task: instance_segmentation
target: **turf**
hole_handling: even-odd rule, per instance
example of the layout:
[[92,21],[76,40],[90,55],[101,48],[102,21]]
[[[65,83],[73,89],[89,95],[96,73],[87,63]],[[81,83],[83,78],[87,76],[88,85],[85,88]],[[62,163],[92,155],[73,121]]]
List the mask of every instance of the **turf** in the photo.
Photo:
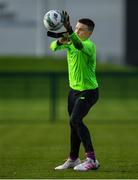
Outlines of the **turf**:
[[[40,116],[40,109],[42,113],[45,109],[41,109],[44,105],[44,101],[31,102],[34,104],[32,114],[29,114],[28,108],[31,104],[20,101],[21,104],[24,109],[16,105],[20,102],[14,101],[11,107],[9,104],[9,112],[12,106],[11,112],[4,116],[4,109],[1,111],[5,120],[0,119],[0,179],[4,178],[19,179],[24,178],[28,179],[33,178],[33,179],[42,178],[56,178],[60,179],[65,178],[73,178],[106,179],[110,178],[111,179],[138,178],[138,146],[137,139],[138,135],[137,106],[137,100],[131,100],[119,101],[110,99],[100,103],[97,106],[93,111],[93,121],[91,121],[89,116],[85,120],[92,134],[97,157],[102,165],[98,171],[80,172],[74,172],[72,169],[58,172],[54,170],[54,167],[62,163],[67,156],[69,151],[69,132],[66,113],[64,115],[64,120],[60,120],[53,123],[44,119],[44,114]],[[84,152],[82,146],[81,148],[80,155],[81,159],[84,159]],[[39,105],[39,109],[36,108],[36,104]],[[103,114],[105,109],[107,114]],[[106,104],[104,107],[102,103]],[[5,106],[5,112],[6,110],[6,104]],[[14,112],[12,115],[12,109]],[[7,104],[9,103],[7,99]]]

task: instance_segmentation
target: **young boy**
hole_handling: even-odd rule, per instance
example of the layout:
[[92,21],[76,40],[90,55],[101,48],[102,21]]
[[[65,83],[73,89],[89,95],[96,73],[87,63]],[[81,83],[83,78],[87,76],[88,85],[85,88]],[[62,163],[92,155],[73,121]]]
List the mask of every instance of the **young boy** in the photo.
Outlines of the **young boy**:
[[[89,38],[93,31],[95,25],[93,21],[89,19],[85,18],[86,19],[80,19],[77,23],[74,33],[70,24],[69,16],[66,11],[63,11],[64,19],[64,25],[65,29],[69,32],[69,37],[64,37],[56,41],[53,41],[50,46],[53,51],[67,49],[67,56],[69,76],[69,82],[71,90],[70,90],[68,98],[68,111],[70,118],[70,127],[71,131],[70,140],[70,152],[69,157],[65,163],[55,168],[57,170],[67,169],[70,168],[74,168],[74,170],[82,171],[86,171],[96,169],[99,167],[99,163],[96,159],[95,154],[90,135],[89,131],[85,124],[84,125],[83,119],[87,114],[92,106],[95,104],[98,99],[98,84],[96,78],[95,72],[96,66],[96,48],[93,42]],[[86,159],[82,164],[79,158],[79,151],[81,142],[83,144],[85,151],[86,155]]]

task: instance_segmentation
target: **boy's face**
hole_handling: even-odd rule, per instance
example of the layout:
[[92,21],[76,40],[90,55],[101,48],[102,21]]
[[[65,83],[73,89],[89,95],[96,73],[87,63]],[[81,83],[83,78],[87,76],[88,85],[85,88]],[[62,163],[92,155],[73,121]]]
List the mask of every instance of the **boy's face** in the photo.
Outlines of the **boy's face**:
[[81,40],[86,40],[88,37],[89,39],[89,37],[92,33],[93,32],[89,30],[87,26],[88,25],[83,24],[79,22],[76,24],[75,31],[75,33],[78,35]]

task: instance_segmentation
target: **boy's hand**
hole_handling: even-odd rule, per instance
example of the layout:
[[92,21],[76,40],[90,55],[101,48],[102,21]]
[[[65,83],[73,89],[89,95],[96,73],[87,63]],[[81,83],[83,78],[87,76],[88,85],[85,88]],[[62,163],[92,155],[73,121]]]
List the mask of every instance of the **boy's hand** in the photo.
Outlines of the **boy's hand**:
[[70,42],[69,34],[67,33],[65,34],[64,35],[64,36],[57,41],[61,42],[59,43],[66,44]]
[[64,26],[68,32],[69,31],[72,29],[72,28],[70,24],[70,21],[68,13],[66,11],[62,11],[62,12],[64,19]]

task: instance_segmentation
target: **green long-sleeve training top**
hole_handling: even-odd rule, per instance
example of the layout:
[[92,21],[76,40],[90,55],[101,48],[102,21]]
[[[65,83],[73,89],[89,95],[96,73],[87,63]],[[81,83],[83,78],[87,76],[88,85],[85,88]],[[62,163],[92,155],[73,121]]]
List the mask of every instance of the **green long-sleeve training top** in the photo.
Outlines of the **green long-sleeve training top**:
[[82,41],[74,31],[70,36],[71,43],[65,44],[60,44],[56,41],[53,41],[50,45],[51,50],[54,50],[52,51],[67,49],[67,60],[68,64],[69,80],[69,84],[72,89],[80,91],[92,89],[94,89],[98,87],[98,83],[97,83],[95,71],[96,71],[96,47],[94,43],[89,39]]

